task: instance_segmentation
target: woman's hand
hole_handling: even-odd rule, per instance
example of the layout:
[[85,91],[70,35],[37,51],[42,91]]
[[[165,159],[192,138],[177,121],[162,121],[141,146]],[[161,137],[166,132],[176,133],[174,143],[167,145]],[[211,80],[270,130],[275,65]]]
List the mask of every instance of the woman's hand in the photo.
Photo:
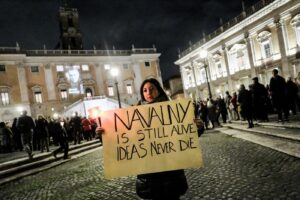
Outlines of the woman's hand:
[[104,134],[105,131],[104,130],[102,127],[97,127],[95,131],[98,136],[99,134],[100,138],[102,134]]

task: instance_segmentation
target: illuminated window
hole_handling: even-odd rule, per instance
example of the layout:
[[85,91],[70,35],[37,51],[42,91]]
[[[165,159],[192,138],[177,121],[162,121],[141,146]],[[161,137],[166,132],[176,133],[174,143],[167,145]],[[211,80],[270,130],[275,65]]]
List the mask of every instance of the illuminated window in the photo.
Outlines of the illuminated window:
[[264,57],[266,58],[270,58],[271,56],[271,51],[270,42],[268,41],[266,41],[262,43],[262,45],[264,52]]
[[63,72],[64,70],[64,66],[62,65],[57,65],[56,67],[56,71],[59,72]]
[[5,72],[6,70],[5,65],[4,64],[0,64],[0,72]]
[[67,92],[68,91],[64,89],[60,91],[61,95],[61,99],[64,100],[66,100],[68,96]]
[[127,64],[123,64],[123,69],[129,69],[129,65]]
[[34,92],[35,102],[38,103],[42,103],[42,93],[40,92]]
[[37,66],[31,66],[31,71],[32,73],[36,73],[39,72],[39,67]]
[[89,71],[89,66],[87,65],[82,65],[82,71]]
[[8,92],[1,92],[1,97],[2,105],[5,105],[3,106],[8,105],[9,105],[10,101],[9,100],[9,96]]
[[131,84],[127,84],[126,89],[127,89],[127,93],[130,94],[134,93],[133,92],[132,89],[132,85]]
[[92,94],[92,90],[90,88],[86,88],[85,93],[86,93],[86,97],[89,97],[87,98],[94,96]]
[[113,86],[109,86],[108,89],[108,95],[110,96],[114,96],[114,91]]
[[145,67],[150,67],[150,62],[145,62]]
[[300,46],[300,14],[296,14],[298,15],[294,16],[290,23],[291,23],[291,24],[294,29],[296,35],[297,45]]
[[110,70],[110,65],[108,64],[104,64],[104,69],[106,70]]

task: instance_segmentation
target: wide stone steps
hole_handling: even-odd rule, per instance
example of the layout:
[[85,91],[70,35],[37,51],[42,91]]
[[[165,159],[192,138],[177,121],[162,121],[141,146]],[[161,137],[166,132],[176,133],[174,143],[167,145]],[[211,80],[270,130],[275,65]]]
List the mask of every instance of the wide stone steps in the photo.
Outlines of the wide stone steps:
[[247,123],[241,122],[236,122],[232,123],[222,124],[223,128],[215,129],[218,131],[234,137],[242,139],[268,147],[273,149],[290,155],[296,157],[300,158],[300,130],[297,126],[293,126],[293,128],[290,128],[291,124],[280,124],[270,123],[266,125],[265,123],[259,124],[255,124],[255,128],[247,128]]
[[16,159],[11,160],[6,162],[0,163],[0,185],[8,182],[14,180],[33,174],[37,173],[44,170],[61,164],[84,155],[90,152],[101,148],[102,144],[97,140],[92,140],[94,141],[85,142],[81,144],[75,145],[71,145],[69,148],[69,153],[70,159],[63,159],[63,152],[59,153],[55,159],[51,152],[50,152],[34,155],[33,159],[29,160],[28,157],[24,157]]

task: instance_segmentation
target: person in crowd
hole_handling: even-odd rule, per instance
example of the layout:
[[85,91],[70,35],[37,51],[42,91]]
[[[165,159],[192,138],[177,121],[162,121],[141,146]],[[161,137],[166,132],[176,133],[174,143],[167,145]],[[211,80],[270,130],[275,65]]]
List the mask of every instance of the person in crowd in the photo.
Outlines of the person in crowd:
[[61,119],[56,119],[54,122],[54,129],[55,129],[58,136],[59,146],[59,148],[55,149],[52,153],[55,158],[57,158],[57,154],[62,151],[64,151],[64,155],[63,158],[65,159],[69,159],[70,157],[68,155],[69,147],[68,140],[68,136],[66,130],[64,126],[64,122],[63,118],[59,118]]
[[240,120],[240,116],[238,110],[237,94],[238,93],[234,92],[230,102],[231,102],[232,106],[232,112],[234,117],[232,118],[235,120]]
[[14,118],[12,126],[13,137],[14,145],[14,150],[24,151],[23,150],[23,148],[21,140],[21,134],[17,127],[17,118]]
[[[168,171],[155,173],[143,174],[137,176],[136,185],[136,191],[139,196],[144,199],[150,199],[159,200],[157,199],[179,200],[181,195],[183,195],[187,190],[188,186],[186,178],[183,170],[175,170],[173,171]],[[158,102],[168,101],[169,99],[168,97],[162,88],[160,84],[156,79],[151,78],[143,81],[140,88],[141,99],[138,104],[139,105],[150,104]],[[100,126],[97,130],[97,134],[103,134],[105,131]]]
[[212,99],[208,99],[207,104],[208,114],[208,118],[212,125],[212,128],[215,128],[217,122],[216,117],[216,107],[215,103]]
[[49,152],[49,137],[48,128],[48,123],[46,119],[41,115],[38,115],[38,118],[36,122],[36,132],[38,136],[39,134],[40,142],[40,151],[43,152],[44,152],[44,149],[48,151],[46,152]]
[[18,118],[17,125],[17,127],[21,133],[21,139],[23,147],[24,147],[26,152],[27,152],[29,159],[31,159],[33,158],[32,149],[33,131],[35,127],[35,124],[33,120],[30,116],[27,116],[27,111],[23,111],[22,115]]
[[81,122],[83,130],[83,135],[85,140],[90,141],[92,138],[92,125],[89,119],[85,117],[84,116]]
[[0,153],[7,153],[12,152],[13,140],[13,134],[10,128],[6,126],[5,122],[0,122]]
[[226,104],[223,98],[220,97],[222,96],[218,97],[217,102],[217,111],[218,109],[219,116],[217,116],[218,119],[221,114],[222,120],[223,124],[224,123],[228,122],[226,121],[227,119],[227,111]]
[[72,118],[70,122],[73,130],[73,133],[74,145],[79,144],[81,143],[82,135],[82,128],[81,119],[78,115],[78,112],[75,112],[75,116]]
[[271,95],[273,105],[277,112],[278,116],[278,122],[282,122],[283,120],[282,115],[282,111],[284,114],[284,121],[289,121],[288,116],[287,100],[286,93],[286,83],[284,78],[278,75],[278,70],[276,69],[275,68],[272,72],[273,76],[270,80],[270,86],[269,91]]
[[251,92],[252,100],[252,104],[254,113],[253,113],[257,121],[268,121],[267,106],[268,91],[267,90],[258,80],[258,77],[255,77],[251,80],[253,80],[253,83],[250,92]]
[[227,92],[226,90],[225,95],[226,93],[225,99],[224,99],[227,111],[228,122],[230,123],[232,119],[232,107],[231,100],[232,98],[228,90]]
[[208,109],[206,103],[207,102],[201,101],[200,102],[200,112],[199,114],[200,118],[203,122],[205,126],[206,131],[207,130],[209,129],[208,126]]
[[241,84],[238,96],[238,101],[240,105],[241,109],[241,115],[247,120],[248,124],[248,128],[253,128],[254,126],[253,122],[252,105],[252,100],[250,91],[247,90],[243,84]]
[[298,95],[298,89],[297,84],[293,82],[291,77],[290,76],[286,84],[286,91],[288,106],[288,111],[292,111],[293,115],[296,115],[297,111],[296,110],[297,99],[299,98]]

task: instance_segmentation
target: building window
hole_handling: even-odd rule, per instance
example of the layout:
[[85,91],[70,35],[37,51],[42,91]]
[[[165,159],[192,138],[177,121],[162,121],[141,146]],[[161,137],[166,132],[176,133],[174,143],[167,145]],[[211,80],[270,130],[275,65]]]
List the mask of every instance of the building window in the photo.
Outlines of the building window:
[[126,88],[127,90],[127,94],[132,94],[133,93],[132,89],[132,85],[131,84],[127,84]]
[[64,66],[62,65],[57,65],[56,67],[56,71],[59,72],[63,72],[64,70]]
[[31,72],[34,73],[38,73],[39,71],[39,67],[37,66],[31,66]]
[[87,65],[82,65],[82,71],[89,71],[89,66]]
[[261,45],[262,57],[263,59],[272,57],[272,49],[271,38],[272,34],[268,31],[262,31],[262,32],[258,34],[257,39],[257,40],[260,44]]
[[145,62],[145,67],[150,67],[150,62]]
[[108,64],[104,64],[104,69],[106,70],[110,70],[110,65]]
[[42,103],[42,93],[40,92],[36,92],[38,91],[34,92],[35,102],[38,103]]
[[4,64],[0,64],[0,72],[5,72],[6,70],[5,65]]
[[86,97],[90,98],[91,97],[93,96],[92,91],[90,88],[86,88],[85,93],[86,93]]
[[108,95],[110,96],[114,96],[114,91],[113,86],[109,86],[108,89]]
[[8,105],[9,105],[10,101],[9,100],[9,96],[8,92],[1,92],[1,97],[2,105],[5,105],[3,106]]
[[68,90],[64,89],[60,91],[61,95],[61,99],[64,100],[66,100],[68,96],[67,91]]
[[123,64],[123,69],[129,69],[129,65],[127,64]]
[[295,31],[297,43],[299,47],[300,45],[300,14],[297,14],[296,17],[295,15],[291,21],[291,24]]
[[273,55],[271,55],[271,51],[270,42],[268,41],[266,41],[262,43],[262,45],[264,52],[264,58],[269,58]]

